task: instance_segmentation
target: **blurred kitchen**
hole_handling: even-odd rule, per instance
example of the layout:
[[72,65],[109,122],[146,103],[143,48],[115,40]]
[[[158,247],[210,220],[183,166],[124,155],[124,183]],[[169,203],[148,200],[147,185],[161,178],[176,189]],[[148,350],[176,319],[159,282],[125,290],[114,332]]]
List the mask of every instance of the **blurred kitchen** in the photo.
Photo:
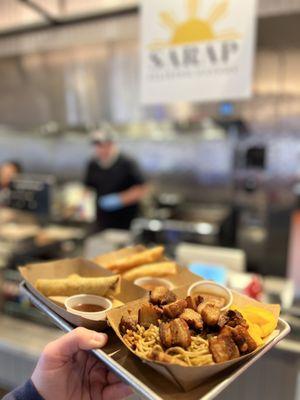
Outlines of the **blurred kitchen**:
[[[0,266],[1,270],[0,359],[0,387],[10,389],[24,380],[42,346],[50,339],[59,335],[42,314],[28,304],[18,289],[20,279],[17,267],[28,263],[82,255],[88,257],[133,243],[163,243],[171,256],[200,274],[214,274],[231,286],[254,296],[281,303],[286,320],[291,323],[292,333],[260,364],[260,368],[275,367],[281,370],[283,382],[279,398],[299,399],[300,355],[300,222],[299,218],[300,194],[300,2],[292,0],[260,0],[258,9],[257,37],[252,98],[243,101],[197,102],[182,102],[165,105],[143,106],[140,101],[139,73],[139,2],[135,0],[1,0],[0,9],[0,165],[14,161],[18,165],[7,190],[0,185]],[[132,221],[130,230],[109,229],[95,234],[90,229],[96,217],[95,193],[83,184],[87,164],[92,155],[91,132],[104,127],[113,133],[122,153],[134,159],[150,188],[140,206],[140,215]],[[21,344],[16,334],[21,332],[27,335]]]

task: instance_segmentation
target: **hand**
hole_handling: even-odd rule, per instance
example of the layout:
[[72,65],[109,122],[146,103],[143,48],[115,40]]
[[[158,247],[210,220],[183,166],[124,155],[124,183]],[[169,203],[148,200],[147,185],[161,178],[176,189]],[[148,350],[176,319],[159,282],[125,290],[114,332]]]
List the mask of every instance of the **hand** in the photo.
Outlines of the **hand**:
[[82,328],[77,328],[61,338],[47,345],[44,350],[32,375],[32,381],[37,390],[45,400],[120,400],[132,394],[131,388],[123,383],[91,354],[88,353],[88,350],[104,347],[107,341],[107,335],[103,333],[99,333]]
[[100,198],[99,201],[99,205],[102,210],[110,212],[116,211],[122,208],[123,208],[123,203],[122,199],[120,195],[116,193],[111,194],[107,195],[106,195]]

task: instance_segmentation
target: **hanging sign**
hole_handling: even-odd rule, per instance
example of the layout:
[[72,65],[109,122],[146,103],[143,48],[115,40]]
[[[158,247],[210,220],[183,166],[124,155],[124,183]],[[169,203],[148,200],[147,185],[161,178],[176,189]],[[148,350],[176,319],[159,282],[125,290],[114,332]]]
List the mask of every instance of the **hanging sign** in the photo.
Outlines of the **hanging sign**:
[[170,103],[180,101],[215,101],[247,98],[251,96],[252,76],[254,58],[256,17],[256,0],[142,0],[141,31],[141,80],[142,102],[146,104],[155,104]]

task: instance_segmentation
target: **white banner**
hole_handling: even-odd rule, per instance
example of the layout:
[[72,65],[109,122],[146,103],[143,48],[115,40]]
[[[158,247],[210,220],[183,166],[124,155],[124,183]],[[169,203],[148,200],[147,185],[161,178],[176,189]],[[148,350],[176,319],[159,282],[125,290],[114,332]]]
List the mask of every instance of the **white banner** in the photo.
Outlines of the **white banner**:
[[251,96],[252,76],[254,59],[256,18],[256,0],[142,0],[141,33],[141,80],[142,102],[146,104],[155,104],[170,103],[180,101],[215,101],[247,98]]

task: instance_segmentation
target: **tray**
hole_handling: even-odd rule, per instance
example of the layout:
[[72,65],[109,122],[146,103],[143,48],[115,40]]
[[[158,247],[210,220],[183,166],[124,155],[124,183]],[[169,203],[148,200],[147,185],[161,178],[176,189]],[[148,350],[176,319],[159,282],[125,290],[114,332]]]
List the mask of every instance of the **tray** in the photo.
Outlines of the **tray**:
[[[103,350],[92,350],[91,353],[113,371],[121,379],[132,387],[138,395],[144,399],[151,400],[212,400],[218,395],[261,357],[287,335],[290,331],[289,325],[283,320],[279,318],[278,328],[280,332],[277,337],[253,357],[236,367],[229,369],[193,390],[188,392],[182,392],[165,378],[148,366],[144,364],[127,350],[112,332],[109,343]],[[32,304],[49,317],[55,325],[67,333],[75,328],[50,309],[29,290],[24,281],[20,286],[21,292],[28,297]],[[156,381],[156,384],[152,383]]]

